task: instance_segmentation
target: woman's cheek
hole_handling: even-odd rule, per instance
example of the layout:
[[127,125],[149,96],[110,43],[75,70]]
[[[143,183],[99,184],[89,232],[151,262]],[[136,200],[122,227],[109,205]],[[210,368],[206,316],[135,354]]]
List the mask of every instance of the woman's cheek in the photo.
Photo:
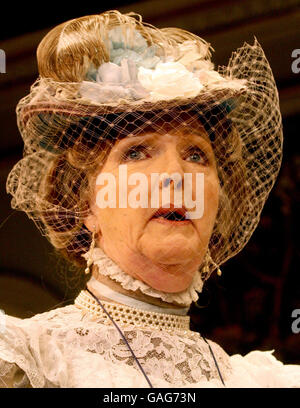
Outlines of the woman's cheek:
[[212,176],[207,176],[204,182],[204,214],[203,216],[208,218],[212,224],[214,222],[217,214],[219,202],[220,187],[218,178],[214,175],[210,175]]

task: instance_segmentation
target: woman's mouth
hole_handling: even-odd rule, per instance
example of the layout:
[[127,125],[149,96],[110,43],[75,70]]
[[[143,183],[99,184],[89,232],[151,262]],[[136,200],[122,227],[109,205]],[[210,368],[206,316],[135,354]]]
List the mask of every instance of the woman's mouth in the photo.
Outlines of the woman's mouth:
[[184,209],[178,209],[160,208],[154,215],[151,220],[162,223],[162,224],[171,225],[177,225],[175,226],[186,225],[192,222],[188,219],[186,217],[186,210]]

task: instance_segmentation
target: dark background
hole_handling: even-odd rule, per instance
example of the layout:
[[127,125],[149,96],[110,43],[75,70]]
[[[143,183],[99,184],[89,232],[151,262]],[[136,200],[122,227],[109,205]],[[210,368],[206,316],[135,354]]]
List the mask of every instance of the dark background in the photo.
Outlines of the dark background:
[[298,138],[299,134],[300,100],[300,75],[292,72],[292,51],[300,48],[300,0],[282,0],[271,1],[251,0],[240,1],[192,0],[156,1],[106,1],[85,7],[76,3],[58,3],[18,4],[11,2],[2,14],[0,33],[0,48],[5,51],[7,60],[6,73],[0,76],[0,308],[9,314],[24,318],[71,302],[78,293],[83,284],[82,276],[57,259],[51,246],[25,214],[10,210],[10,197],[6,194],[5,183],[9,170],[22,156],[22,141],[16,125],[15,108],[18,100],[29,92],[29,88],[37,76],[35,53],[38,44],[45,34],[54,26],[69,19],[89,14],[96,14],[109,9],[117,9],[122,12],[134,11],[143,15],[143,20],[159,27],[180,27],[196,33],[211,43],[215,50],[212,61],[217,65],[226,65],[233,51],[245,42],[253,44],[254,34],[263,48],[272,68],[278,86],[284,127],[284,157],[279,177],[263,211],[260,223],[245,249],[222,267],[223,275],[211,277],[199,299],[200,307],[191,307],[192,327],[221,345],[230,354],[237,353],[244,354],[254,349],[267,350],[275,349],[275,356],[286,363],[300,363],[300,335],[292,332],[292,311],[300,308],[299,239],[299,202],[300,156]]

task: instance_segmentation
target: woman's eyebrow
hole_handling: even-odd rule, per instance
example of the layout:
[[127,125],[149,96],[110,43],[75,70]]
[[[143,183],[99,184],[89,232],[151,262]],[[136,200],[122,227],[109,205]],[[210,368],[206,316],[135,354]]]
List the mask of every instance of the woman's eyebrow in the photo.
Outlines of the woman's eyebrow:
[[[150,142],[157,141],[164,134],[168,134],[172,135],[172,132],[167,131],[161,134],[156,132],[144,134],[134,134],[123,139],[122,140],[120,145],[125,147],[129,145],[137,143]],[[203,132],[192,129],[187,131],[181,131],[181,136],[178,143],[187,142],[194,143],[198,142],[199,144],[199,139],[207,145],[212,149],[208,135],[203,131]],[[178,135],[178,133],[174,133]]]
[[187,138],[184,142],[194,143],[202,147],[204,147],[208,154],[214,155],[214,150],[210,140],[207,134],[203,132],[192,131],[194,132],[189,132],[189,135],[192,137]]
[[[131,136],[127,136],[124,140],[124,141],[137,140],[149,140],[158,139],[163,135],[170,134],[171,136],[173,132],[169,132],[167,131],[163,133],[156,133],[158,132],[146,134],[135,134]],[[182,134],[182,138],[187,138],[189,135],[195,138],[196,137],[200,137],[208,141],[209,143],[209,138],[205,131],[203,132],[199,131],[192,129],[194,130],[189,130],[188,132],[184,131],[182,131],[181,136]]]
[[148,135],[142,134],[144,135],[136,134],[138,135],[127,136],[126,138],[122,139],[122,146],[123,144],[125,145],[129,144],[132,142],[140,141],[141,142],[156,139],[160,137],[162,135],[152,134],[146,134]]
[[205,140],[209,141],[208,136],[203,133],[194,131],[191,132],[190,133],[189,131],[188,136],[192,136],[193,139],[197,139],[195,138],[199,139],[199,137]]

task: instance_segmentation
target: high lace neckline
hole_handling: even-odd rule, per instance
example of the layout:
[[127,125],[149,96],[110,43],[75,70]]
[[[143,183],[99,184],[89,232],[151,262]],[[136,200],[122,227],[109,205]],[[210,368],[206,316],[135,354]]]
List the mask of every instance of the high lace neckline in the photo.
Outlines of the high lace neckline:
[[191,285],[184,291],[177,293],[168,293],[156,290],[145,283],[132,277],[126,273],[110,258],[109,258],[101,248],[96,247],[82,255],[86,260],[90,258],[98,268],[99,273],[112,279],[121,284],[124,289],[134,291],[140,290],[144,294],[152,297],[159,298],[168,303],[176,303],[183,306],[190,306],[191,303],[198,300],[198,292],[202,292],[203,284],[199,271],[196,271]]
[[132,307],[146,311],[156,312],[166,314],[187,315],[189,307],[185,307],[175,308],[171,306],[163,307],[152,304],[144,301],[138,300],[130,296],[125,295],[114,290],[109,287],[98,280],[94,277],[93,275],[87,283],[88,289],[91,290],[94,295],[102,297],[111,302],[111,301],[122,305]]
[[[144,328],[157,329],[163,331],[169,331],[178,330],[186,332],[189,330],[190,320],[190,316],[185,316],[156,312],[133,307],[101,300],[101,303],[114,320],[123,327],[132,326],[136,328]],[[108,325],[112,324],[109,317],[87,290],[82,290],[76,298],[74,302],[75,305],[84,311],[88,312],[100,319],[103,324]]]

